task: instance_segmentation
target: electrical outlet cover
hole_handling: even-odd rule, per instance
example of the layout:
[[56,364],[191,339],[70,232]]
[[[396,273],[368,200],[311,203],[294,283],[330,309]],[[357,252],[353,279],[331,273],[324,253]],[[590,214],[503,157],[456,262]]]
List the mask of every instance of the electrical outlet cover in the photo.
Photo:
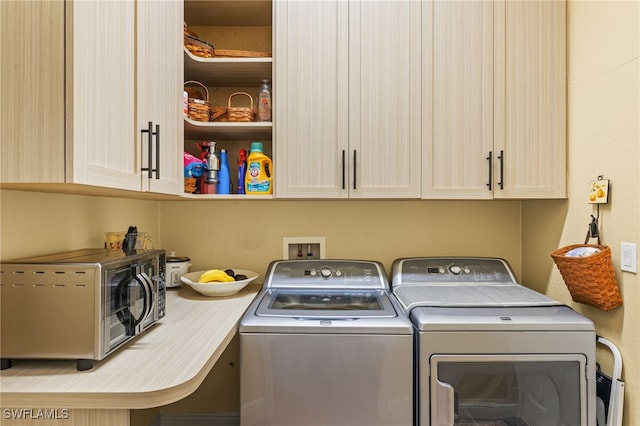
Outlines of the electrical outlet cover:
[[609,180],[601,179],[590,182],[590,190],[588,198],[590,204],[604,204],[608,203],[609,184]]

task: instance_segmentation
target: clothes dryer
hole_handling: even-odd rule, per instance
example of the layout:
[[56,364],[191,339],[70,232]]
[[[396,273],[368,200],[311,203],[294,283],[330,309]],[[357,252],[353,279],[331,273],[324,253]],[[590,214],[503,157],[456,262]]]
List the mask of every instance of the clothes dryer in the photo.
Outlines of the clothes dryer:
[[416,334],[415,357],[416,424],[423,426],[595,426],[595,354],[596,338],[594,326],[590,320],[557,301],[518,284],[508,264],[500,258],[430,257],[397,259],[392,265],[392,291],[410,316]]

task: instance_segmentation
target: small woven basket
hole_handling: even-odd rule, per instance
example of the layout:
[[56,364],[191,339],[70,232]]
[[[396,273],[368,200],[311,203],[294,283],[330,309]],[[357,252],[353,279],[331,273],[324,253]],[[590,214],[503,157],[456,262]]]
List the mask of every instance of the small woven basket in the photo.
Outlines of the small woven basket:
[[[185,90],[188,92],[188,110],[187,114],[188,118],[197,121],[210,121],[210,113],[211,109],[209,99],[209,92],[205,85],[197,81],[191,80],[184,83]],[[197,93],[193,88],[187,88],[187,84],[194,84],[199,86],[203,91],[204,99],[199,99],[195,97]]]
[[[608,246],[600,245],[579,244],[564,247],[553,251],[551,255],[562,276],[565,283],[574,301],[596,307],[605,311],[609,311],[623,304],[611,259],[611,251]],[[576,247],[592,247],[600,249],[600,252],[584,257],[569,257],[565,254]]]
[[[235,92],[229,96],[228,103],[227,111],[227,115],[226,119],[231,122],[249,122],[254,121],[255,117],[255,113],[253,105],[253,99],[251,95],[245,92]],[[238,95],[243,95],[249,98],[250,102],[250,107],[242,107],[232,106],[232,102],[233,98]]]

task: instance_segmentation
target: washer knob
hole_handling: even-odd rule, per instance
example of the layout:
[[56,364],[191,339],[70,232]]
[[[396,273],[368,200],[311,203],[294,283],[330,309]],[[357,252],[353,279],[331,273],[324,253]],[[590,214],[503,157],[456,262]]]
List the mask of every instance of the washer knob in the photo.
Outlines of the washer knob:
[[458,265],[452,265],[449,267],[449,271],[454,275],[460,275],[461,271],[462,273],[462,268]]
[[320,269],[320,273],[321,277],[326,279],[331,277],[332,275],[332,270],[328,267],[323,267]]

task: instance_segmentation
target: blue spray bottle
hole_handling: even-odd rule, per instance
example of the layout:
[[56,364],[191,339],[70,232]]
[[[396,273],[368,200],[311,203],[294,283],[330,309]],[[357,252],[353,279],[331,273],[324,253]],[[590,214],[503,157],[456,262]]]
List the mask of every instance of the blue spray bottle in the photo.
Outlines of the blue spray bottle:
[[230,194],[231,190],[230,173],[228,164],[227,153],[227,149],[220,149],[220,169],[218,177],[219,178],[218,185],[218,194]]

